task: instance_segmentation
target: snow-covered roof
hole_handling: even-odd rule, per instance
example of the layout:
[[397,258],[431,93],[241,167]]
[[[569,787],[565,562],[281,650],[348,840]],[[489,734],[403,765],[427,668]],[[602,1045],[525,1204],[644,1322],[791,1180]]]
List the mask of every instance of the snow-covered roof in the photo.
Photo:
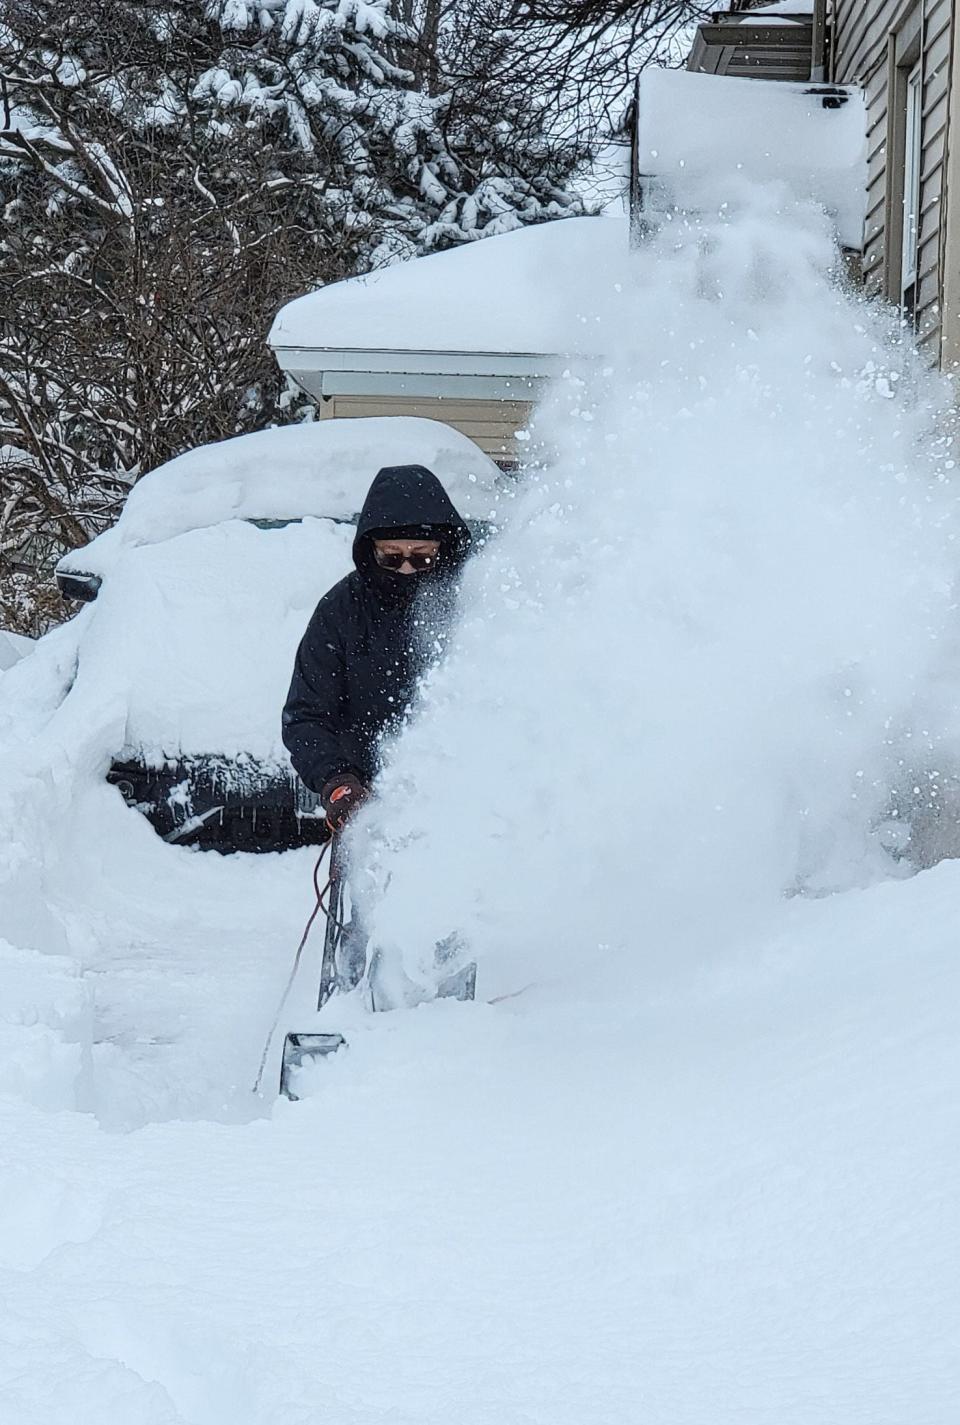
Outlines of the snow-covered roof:
[[662,180],[679,201],[707,180],[713,189],[741,175],[755,181],[781,183],[794,198],[819,202],[833,218],[842,244],[858,249],[862,244],[866,194],[866,110],[861,90],[830,87],[830,106],[824,104],[822,94],[809,84],[787,82],[765,83],[756,80],[679,70],[648,69],[637,84],[637,163],[641,176]]
[[738,14],[737,18],[749,20],[758,15],[764,23],[768,23],[772,17],[806,18],[812,15],[814,10],[814,0],[775,0],[775,3],[766,4]]
[[523,228],[444,252],[402,262],[367,275],[341,281],[297,299],[282,308],[273,324],[269,341],[279,355],[289,348],[336,351],[447,353],[544,355],[603,354],[582,318],[595,310],[597,290],[609,261],[621,258],[628,241],[627,220],[605,216],[565,219]]
[[423,463],[438,475],[463,515],[489,517],[500,472],[494,462],[467,437],[442,422],[411,417],[376,417],[360,419],[330,420],[273,429],[199,447],[143,476],[132,490],[117,524],[60,562],[60,570],[104,575],[124,550],[132,546],[154,544],[183,533],[235,519],[294,519],[306,516],[354,517],[374,476],[384,464]]

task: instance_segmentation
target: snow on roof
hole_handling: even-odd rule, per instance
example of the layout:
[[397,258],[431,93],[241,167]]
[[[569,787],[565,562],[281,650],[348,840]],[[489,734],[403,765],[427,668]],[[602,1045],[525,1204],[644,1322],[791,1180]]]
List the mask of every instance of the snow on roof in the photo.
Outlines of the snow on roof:
[[864,99],[860,89],[830,90],[847,97],[837,107],[826,107],[810,84],[778,83],[692,72],[648,69],[638,83],[637,157],[640,174],[664,180],[678,199],[707,179],[715,189],[727,177],[782,182],[796,199],[819,202],[835,221],[841,243],[858,249],[862,244],[866,194],[866,119]]
[[[807,22],[807,16],[800,14],[782,14],[775,13],[767,15],[762,15],[763,26],[782,26],[787,27]],[[754,22],[756,16],[760,14],[759,10],[758,11],[739,12],[729,18],[744,25]]]
[[492,460],[470,439],[442,422],[414,417],[387,417],[321,421],[269,430],[199,447],[143,476],[133,488],[117,524],[60,562],[60,569],[103,575],[125,548],[163,541],[190,530],[212,526],[233,519],[294,519],[309,515],[350,519],[358,512],[377,469],[388,464],[421,463],[436,472],[464,516],[489,517],[500,472]]
[[594,312],[610,263],[622,260],[628,244],[628,221],[609,217],[568,218],[527,227],[440,253],[405,261],[363,276],[338,282],[294,300],[279,311],[268,339],[274,348],[295,347],[389,351],[602,355],[601,344],[593,341],[583,319]]
[[751,19],[755,16],[760,16],[765,23],[773,16],[780,16],[802,18],[812,15],[814,10],[814,0],[775,0],[777,2],[757,7],[749,11],[741,12],[738,18]]

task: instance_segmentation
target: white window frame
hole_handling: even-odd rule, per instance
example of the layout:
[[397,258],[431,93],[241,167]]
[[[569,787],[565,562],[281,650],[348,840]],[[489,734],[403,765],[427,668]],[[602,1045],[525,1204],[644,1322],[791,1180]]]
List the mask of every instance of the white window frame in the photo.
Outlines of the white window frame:
[[904,169],[900,292],[904,301],[917,280],[919,240],[921,186],[923,85],[922,62],[918,61],[911,69],[906,80],[906,106],[904,136]]

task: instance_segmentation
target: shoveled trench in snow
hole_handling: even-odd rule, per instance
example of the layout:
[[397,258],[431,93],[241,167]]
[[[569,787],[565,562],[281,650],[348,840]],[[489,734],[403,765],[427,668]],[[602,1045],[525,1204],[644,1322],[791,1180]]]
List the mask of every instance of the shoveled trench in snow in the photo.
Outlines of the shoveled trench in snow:
[[[538,417],[526,487],[502,508],[503,534],[471,567],[456,646],[394,751],[379,801],[354,836],[355,871],[388,880],[377,930],[394,963],[416,979],[432,940],[455,925],[470,932],[485,1002],[371,1017],[340,1000],[318,1022],[347,1030],[351,1048],[318,1072],[300,1105],[254,1100],[248,1083],[311,896],[309,855],[220,859],[163,846],[92,773],[102,749],[54,711],[78,630],[60,630],[0,682],[0,924],[3,997],[0,1417],[22,1424],[172,1425],[573,1421],[787,1425],[952,1425],[958,1411],[955,1193],[959,876],[951,863],[910,879],[876,835],[903,781],[933,796],[954,742],[953,459],[945,387],[922,371],[888,319],[840,290],[828,225],[813,207],[747,184],[720,216],[674,221],[646,249],[610,267],[608,299],[594,314],[611,353],[605,372],[570,372]],[[309,1028],[312,958],[290,1020]]]

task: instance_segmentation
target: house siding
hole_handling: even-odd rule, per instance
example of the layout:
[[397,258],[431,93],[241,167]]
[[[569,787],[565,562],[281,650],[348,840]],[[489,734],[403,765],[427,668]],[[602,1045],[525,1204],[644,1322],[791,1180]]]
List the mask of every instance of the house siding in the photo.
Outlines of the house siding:
[[889,90],[894,67],[895,37],[919,21],[923,82],[916,322],[919,342],[933,362],[941,359],[947,155],[955,0],[832,0],[832,78],[835,83],[858,84],[865,90],[868,116],[868,184],[863,261],[864,282],[868,293],[898,299],[902,188],[902,174],[888,174],[888,164],[896,151],[894,106]]
[[467,400],[439,397],[403,397],[334,396],[319,401],[318,414],[321,418],[344,418],[387,415],[417,416],[441,421],[457,429],[470,438],[498,463],[509,466],[520,458],[521,452],[516,433],[526,427],[532,415],[531,403],[505,400]]
[[954,3],[950,30],[952,45],[950,64],[950,88],[948,100],[948,116],[945,137],[944,182],[944,199],[942,205],[941,287],[942,291],[940,363],[944,370],[957,374],[960,363],[960,63],[958,59],[960,39],[960,13]]

